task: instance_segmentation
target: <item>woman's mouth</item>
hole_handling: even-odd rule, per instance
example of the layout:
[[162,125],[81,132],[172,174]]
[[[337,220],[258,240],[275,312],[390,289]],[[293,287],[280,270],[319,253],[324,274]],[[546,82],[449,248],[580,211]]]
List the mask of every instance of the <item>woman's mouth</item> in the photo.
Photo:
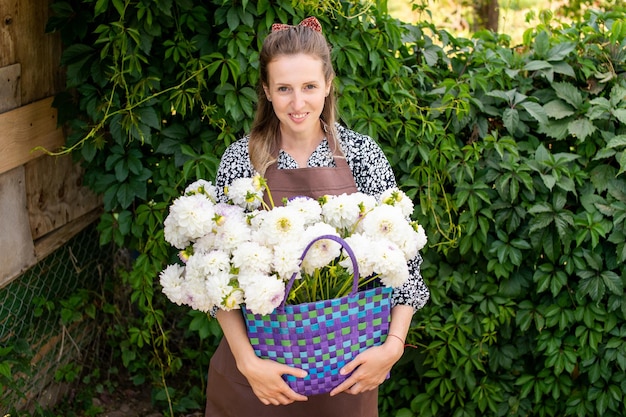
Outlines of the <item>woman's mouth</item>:
[[307,113],[292,113],[291,112],[290,117],[296,121],[303,120],[309,114]]

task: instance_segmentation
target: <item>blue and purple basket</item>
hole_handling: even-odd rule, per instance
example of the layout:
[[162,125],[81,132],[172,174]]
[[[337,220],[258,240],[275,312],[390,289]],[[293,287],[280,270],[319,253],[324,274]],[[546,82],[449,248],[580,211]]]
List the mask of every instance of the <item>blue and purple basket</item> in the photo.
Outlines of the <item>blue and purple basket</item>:
[[264,315],[255,314],[243,309],[249,339],[257,355],[262,358],[268,358],[298,368],[306,370],[309,374],[303,379],[284,374],[284,379],[293,390],[306,396],[327,393],[344,381],[350,375],[340,375],[339,370],[365,349],[382,344],[386,339],[389,326],[391,306],[391,288],[382,286],[358,292],[359,272],[354,253],[343,239],[332,235],[324,235],[312,240],[302,254],[302,260],[313,243],[321,239],[331,239],[341,244],[351,258],[354,272],[352,291],[349,295],[335,299],[292,305],[285,305],[285,301],[294,282],[296,274],[292,276],[285,290],[285,297],[281,305],[270,314]]

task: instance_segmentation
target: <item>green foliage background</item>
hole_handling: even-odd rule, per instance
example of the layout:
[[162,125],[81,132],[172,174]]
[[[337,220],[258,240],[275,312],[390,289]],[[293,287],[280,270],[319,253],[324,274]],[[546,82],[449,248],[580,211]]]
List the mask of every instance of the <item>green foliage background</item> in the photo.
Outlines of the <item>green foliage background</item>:
[[202,407],[207,362],[221,334],[218,325],[202,314],[173,306],[159,293],[158,272],[176,256],[163,239],[162,224],[168,205],[189,182],[198,178],[213,179],[222,150],[248,130],[254,109],[259,44],[274,22],[296,23],[308,15],[317,15],[333,48],[342,124],[374,137],[387,153],[401,186],[418,203],[416,215],[430,236],[422,272],[433,294],[428,306],[416,314],[409,341],[414,345],[381,389],[381,416],[622,416],[626,389],[626,226],[626,13],[622,10],[589,13],[578,24],[561,25],[545,12],[539,25],[526,31],[522,45],[510,47],[508,36],[479,31],[471,39],[457,38],[427,22],[407,25],[388,16],[385,1],[358,3],[343,1],[55,0],[48,30],[61,32],[65,46],[63,64],[67,70],[67,90],[54,101],[69,132],[67,147],[86,168],[86,183],[103,196],[105,212],[99,226],[102,245],[112,242],[135,253],[131,267],[120,271],[122,288],[129,288],[129,306],[112,305],[104,319],[111,321],[108,342],[134,382],[154,385],[154,398],[171,416]]

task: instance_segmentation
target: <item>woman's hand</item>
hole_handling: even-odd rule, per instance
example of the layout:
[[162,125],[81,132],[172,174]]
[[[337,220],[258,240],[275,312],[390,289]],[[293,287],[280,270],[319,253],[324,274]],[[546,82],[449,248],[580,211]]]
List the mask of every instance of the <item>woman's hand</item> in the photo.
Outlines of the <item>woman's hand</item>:
[[262,359],[255,356],[238,365],[239,370],[247,379],[254,393],[264,405],[285,405],[290,404],[296,401],[306,401],[308,398],[292,390],[282,378],[284,374],[292,375],[299,378],[303,378],[307,376],[307,372],[301,369],[295,368],[267,359]]
[[307,376],[306,371],[288,366],[274,361],[257,357],[249,341],[241,312],[237,310],[226,311],[218,310],[216,316],[221,326],[236,363],[238,369],[247,379],[254,393],[264,405],[284,405],[299,401],[306,401],[307,397],[293,391],[282,378],[283,373],[302,378]]
[[404,351],[404,345],[401,340],[395,337],[388,337],[383,345],[370,348],[358,355],[339,371],[343,375],[354,373],[341,384],[332,390],[330,395],[333,396],[345,391],[346,392],[354,395],[375,389],[385,380],[392,367],[400,358]]
[[391,311],[391,319],[388,336],[383,345],[369,348],[357,356],[340,370],[343,375],[352,374],[341,384],[331,391],[331,396],[344,392],[352,394],[357,394],[377,388],[383,382],[393,366],[401,357],[404,351],[404,340],[407,334],[413,314],[413,308],[406,305],[395,305]]

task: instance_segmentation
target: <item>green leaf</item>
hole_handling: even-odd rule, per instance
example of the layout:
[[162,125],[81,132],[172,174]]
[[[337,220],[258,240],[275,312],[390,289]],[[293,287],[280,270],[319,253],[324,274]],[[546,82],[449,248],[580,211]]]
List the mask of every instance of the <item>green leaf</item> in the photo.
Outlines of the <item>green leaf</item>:
[[599,150],[596,154],[593,159],[595,161],[599,160],[612,158],[616,155],[617,151],[608,148],[604,148]]
[[543,264],[536,270],[533,276],[533,282],[538,283],[536,291],[539,293],[546,291],[550,287],[550,283],[552,278],[552,272],[553,267],[549,264]]
[[611,112],[622,124],[626,124],[626,109],[615,109]]
[[437,63],[439,59],[439,53],[438,48],[429,47],[431,48],[426,48],[421,51],[426,62],[430,67],[437,65]]
[[135,193],[130,184],[128,183],[122,183],[117,190],[116,195],[117,200],[122,208],[125,209],[129,207],[133,202],[135,197]]
[[9,379],[12,379],[12,374],[11,367],[8,363],[4,362],[0,362],[0,375],[2,375]]
[[540,123],[547,123],[548,121],[547,113],[544,107],[537,103],[530,101],[525,101],[521,103],[520,102],[519,106],[524,109],[536,120]]
[[117,152],[115,148],[121,148],[119,147],[115,147],[111,150],[115,153],[110,154],[107,158],[105,164],[105,169],[108,171],[113,170],[115,166],[118,162],[123,157],[122,153],[118,152]]
[[165,16],[170,17],[172,16],[172,12],[173,0],[160,0],[156,2],[156,4],[158,8]]
[[129,172],[128,166],[126,160],[121,159],[116,163],[115,168],[115,177],[118,183],[119,182],[123,182],[128,178]]
[[125,6],[123,0],[112,0],[114,6],[117,11],[121,17],[124,17],[125,13]]
[[512,134],[515,132],[519,124],[519,113],[517,109],[505,108],[503,115],[503,122],[508,131]]
[[553,71],[556,73],[566,75],[575,78],[576,74],[572,66],[570,65],[566,62],[557,62],[553,63]]
[[603,392],[601,392],[595,402],[597,413],[601,416],[605,414],[608,407],[609,400],[608,395],[607,393]]
[[[624,98],[626,95],[626,88],[616,84],[612,89],[610,95],[610,102],[612,107],[619,107],[621,103],[623,103]],[[626,24],[624,27],[626,28]]]
[[63,54],[61,60],[61,64],[68,65],[80,62],[85,62],[85,60],[90,58],[95,51],[93,47],[83,44],[74,44],[64,49]]
[[223,56],[219,53],[214,53],[206,57],[204,57],[205,60],[209,58],[211,58],[211,59],[210,63],[206,65],[208,75],[211,76],[222,66],[223,60]]
[[399,409],[395,414],[395,417],[413,417],[415,416],[411,410],[406,408],[401,408],[403,409]]
[[561,100],[552,100],[544,105],[545,114],[549,117],[559,120],[572,115],[576,113],[568,104]]
[[227,110],[232,116],[236,120],[242,119],[244,114],[239,102],[236,92],[228,92],[225,97],[225,106]]
[[233,32],[235,32],[239,26],[240,22],[239,16],[236,5],[232,5],[228,10],[227,15],[227,22],[229,29]]
[[593,168],[589,175],[589,177],[595,189],[601,192],[606,191],[611,180],[616,174],[615,168],[605,164],[601,164]]
[[187,129],[181,124],[177,123],[166,127],[161,130],[161,134],[166,137],[179,140],[185,139],[189,134]]
[[626,25],[624,21],[617,20],[613,22],[611,28],[610,26],[610,31],[609,40],[611,44],[618,44],[626,35]]
[[564,82],[558,82],[552,84],[552,88],[553,87],[558,97],[568,103],[576,109],[582,107],[583,99],[579,89],[572,84]]
[[109,4],[109,0],[97,0],[96,4],[94,8],[94,15],[97,16],[107,11]]
[[601,275],[604,283],[609,291],[610,291],[614,294],[618,295],[622,295],[624,292],[624,285],[621,277],[612,271],[604,271]]
[[550,36],[547,30],[543,30],[538,33],[535,39],[534,46],[535,52],[539,57],[543,58],[547,58],[547,55],[550,49]]
[[535,61],[531,61],[526,64],[523,68],[524,70],[531,71],[537,71],[547,69],[552,69],[552,64],[546,61],[536,60]]
[[618,156],[618,162],[620,166],[620,171],[619,169],[618,175],[620,175],[625,172],[626,172],[626,152],[621,152]]
[[257,13],[260,15],[262,15],[268,11],[268,9],[270,9],[271,4],[269,0],[258,0],[257,3]]
[[549,50],[546,59],[549,61],[560,61],[564,59],[564,58],[575,50],[577,46],[577,44],[573,42],[562,42],[557,44]]
[[85,141],[81,149],[81,154],[85,161],[89,162],[93,160],[94,159],[97,152],[97,149],[93,141]]
[[147,107],[142,107],[135,110],[137,118],[144,124],[156,130],[160,129],[160,120],[158,116],[154,107],[150,106],[145,106]]
[[582,118],[573,121],[568,124],[568,129],[569,133],[575,137],[580,141],[584,141],[588,137],[594,133],[598,129],[587,119]]
[[569,132],[568,131],[569,119],[562,119],[564,120],[550,121],[546,124],[540,124],[539,132],[544,134],[551,138],[556,138],[554,139],[560,140],[564,139],[568,136]]
[[590,101],[590,105],[585,116],[591,120],[608,120],[610,113],[610,103],[605,97],[599,97]]
[[[603,278],[594,275],[587,278],[581,279],[579,287],[579,291],[584,295],[589,295],[593,301],[598,302],[601,300],[605,293],[606,289]],[[581,271],[581,274],[585,276],[584,271]]]
[[117,217],[117,221],[120,232],[124,235],[130,234],[131,227],[133,223],[133,216],[132,212],[128,210],[123,210]]
[[488,91],[487,95],[492,97],[499,98],[503,100],[508,103],[512,103],[512,95],[507,92],[499,90]]
[[136,174],[134,175],[139,175],[141,174],[143,170],[143,166],[141,160],[141,155],[135,155],[129,154],[127,160],[127,166],[131,173]]
[[530,231],[532,232],[539,231],[546,228],[552,224],[553,224],[554,220],[553,216],[549,215],[540,215],[535,217],[531,220],[530,227]]
[[607,146],[609,148],[617,148],[626,147],[626,135],[617,135],[619,136],[615,136],[608,141]]
[[129,366],[131,362],[135,360],[136,356],[136,355],[135,351],[127,349],[122,349],[122,358],[124,366],[127,367]]

